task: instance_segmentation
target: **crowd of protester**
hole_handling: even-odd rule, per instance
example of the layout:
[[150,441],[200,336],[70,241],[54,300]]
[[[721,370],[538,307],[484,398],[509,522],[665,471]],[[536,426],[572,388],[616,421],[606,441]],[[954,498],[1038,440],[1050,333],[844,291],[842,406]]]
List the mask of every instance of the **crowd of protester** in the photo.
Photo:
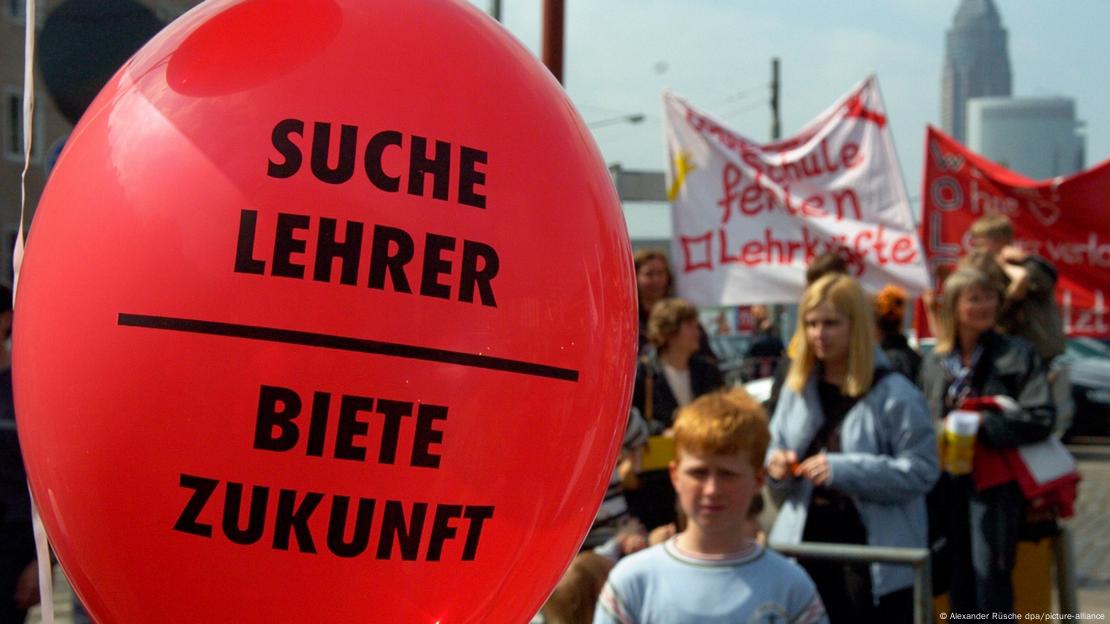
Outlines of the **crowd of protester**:
[[[640,354],[624,443],[593,528],[535,621],[550,623],[602,623],[783,621],[796,622],[910,622],[913,616],[913,575],[907,566],[784,558],[767,545],[812,542],[933,549],[935,574],[955,613],[1008,614],[1014,610],[1013,572],[1017,542],[1030,502],[997,460],[1002,451],[1050,436],[1056,417],[1050,364],[1064,349],[1063,329],[1053,296],[1056,274],[1050,263],[1015,246],[1009,220],[993,215],[979,220],[969,232],[973,251],[937,279],[938,289],[924,297],[927,320],[937,342],[923,358],[904,335],[907,293],[892,285],[870,296],[848,272],[849,262],[837,252],[819,257],[810,265],[793,335],[785,349],[766,307],[754,315],[759,356],[777,359],[772,397],[762,405],[741,388],[726,389],[695,306],[674,296],[674,282],[666,256],[660,251],[640,251],[634,259],[639,295]],[[36,599],[27,493],[15,438],[6,350],[2,351],[0,438],[8,447],[0,521],[4,568],[0,620],[16,622]],[[937,440],[947,415],[960,409],[978,412],[974,469],[960,472],[943,463]],[[0,314],[10,332],[11,309]],[[775,513],[765,524],[764,504]]]
[[[1064,335],[1053,295],[1056,274],[1050,263],[1015,246],[1010,222],[993,214],[977,221],[970,233],[971,251],[952,270],[937,272],[937,289],[924,296],[927,323],[936,339],[935,349],[922,356],[905,336],[907,293],[892,284],[870,296],[850,274],[844,253],[825,254],[811,262],[794,332],[785,349],[764,306],[754,317],[761,356],[777,360],[772,397],[761,406],[741,388],[725,389],[692,304],[673,297],[673,279],[662,251],[640,251],[636,257],[641,339],[629,433],[607,497],[623,498],[618,515],[601,510],[597,526],[605,529],[574,562],[537,619],[549,622],[738,622],[758,616],[792,622],[910,622],[913,614],[913,572],[908,566],[783,558],[764,545],[816,542],[931,549],[937,593],[948,592],[951,612],[1006,615],[1014,611],[1012,575],[1018,538],[1029,504],[1011,475],[990,461],[1004,450],[1049,437],[1055,420],[1050,362],[1063,351]],[[950,469],[939,449],[946,415],[962,408],[978,412],[974,468],[967,472]],[[773,517],[761,516],[766,501]]]

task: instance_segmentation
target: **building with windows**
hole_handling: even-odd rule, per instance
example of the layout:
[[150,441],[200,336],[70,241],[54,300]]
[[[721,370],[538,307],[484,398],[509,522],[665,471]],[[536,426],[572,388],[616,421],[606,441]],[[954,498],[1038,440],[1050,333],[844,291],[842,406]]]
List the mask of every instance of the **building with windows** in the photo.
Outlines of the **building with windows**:
[[[0,86],[2,126],[0,132],[3,154],[0,158],[0,281],[11,284],[13,275],[12,254],[20,217],[21,177],[23,166],[23,96],[25,12],[26,0],[3,0],[3,13],[0,17]],[[26,179],[26,224],[30,221],[46,181],[46,163],[52,151],[56,152],[72,127],[53,102],[44,85],[41,73],[36,72],[35,105],[32,130],[33,147]],[[137,0],[149,9],[164,23],[168,23],[196,4],[200,0]],[[40,33],[52,11],[65,4],[64,0],[36,0],[36,32]],[[97,3],[86,0],[83,4],[94,7]]]
[[1023,97],[1019,98],[974,98],[967,103],[968,135],[966,144],[970,149],[1010,169],[1033,179],[1040,180],[1063,176],[1083,170],[1085,163],[1085,138],[1076,131],[1083,126],[1076,118],[1075,100],[1062,97]]
[[953,19],[952,28],[947,32],[941,90],[941,127],[946,133],[965,144],[967,139],[966,104],[969,99],[986,96],[1009,96],[1012,92],[1011,71],[1007,48],[1007,32],[1002,26],[1000,16],[992,0],[962,0]]
[[[3,0],[3,14],[0,18],[0,93],[2,110],[0,114],[0,141],[4,153],[0,157],[0,281],[10,284],[12,280],[12,252],[19,222],[23,157],[23,93],[25,0]],[[36,92],[37,108],[34,115],[33,135],[36,139],[27,176],[27,204],[29,212],[37,202],[45,181],[42,165],[44,145],[69,131],[69,125],[52,107],[45,92],[40,87]],[[38,2],[37,9],[46,9],[50,3]]]

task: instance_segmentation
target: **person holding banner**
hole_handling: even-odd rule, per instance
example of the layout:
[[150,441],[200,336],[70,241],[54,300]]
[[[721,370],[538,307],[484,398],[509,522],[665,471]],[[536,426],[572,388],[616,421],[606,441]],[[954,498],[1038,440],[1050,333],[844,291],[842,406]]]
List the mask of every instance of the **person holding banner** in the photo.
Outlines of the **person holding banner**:
[[1013,244],[1013,225],[1009,218],[1000,214],[988,214],[972,223],[970,231],[973,246],[992,255],[1010,279],[1001,307],[1000,324],[1007,333],[1023,337],[1030,342],[1046,365],[1066,350],[1062,317],[1055,298],[1057,270],[1043,257],[1027,253]]
[[[876,352],[872,304],[855,278],[830,273],[807,288],[801,300],[798,326],[791,343],[792,364],[771,425],[771,445],[766,458],[770,495],[782,503],[768,540],[772,543],[827,542],[892,547],[925,548],[928,541],[925,496],[939,476],[935,431],[923,395],[906,377],[891,370],[884,356]],[[802,559],[800,563],[815,581],[832,622],[912,621],[913,573],[907,566],[834,562]]]
[[684,299],[671,298],[658,301],[652,309],[647,326],[647,337],[656,350],[641,357],[637,370],[632,402],[647,422],[651,436],[642,458],[642,471],[639,477],[639,488],[625,493],[630,510],[649,530],[676,521],[675,496],[666,467],[673,457],[673,440],[671,432],[675,409],[688,404],[698,397],[723,386],[723,379],[716,364],[697,354],[699,350],[700,325],[696,308]]
[[936,349],[923,361],[920,381],[932,413],[938,420],[973,403],[991,407],[973,410],[978,414],[973,461],[970,475],[947,464],[944,478],[946,532],[952,560],[950,602],[953,613],[1013,613],[1013,589],[1011,581],[1019,532],[1028,505],[1019,487],[1006,468],[1001,450],[1042,440],[1050,434],[1056,415],[1043,364],[1033,347],[1023,338],[996,333],[995,329],[1005,292],[999,281],[970,266],[961,266],[946,279],[938,321]]

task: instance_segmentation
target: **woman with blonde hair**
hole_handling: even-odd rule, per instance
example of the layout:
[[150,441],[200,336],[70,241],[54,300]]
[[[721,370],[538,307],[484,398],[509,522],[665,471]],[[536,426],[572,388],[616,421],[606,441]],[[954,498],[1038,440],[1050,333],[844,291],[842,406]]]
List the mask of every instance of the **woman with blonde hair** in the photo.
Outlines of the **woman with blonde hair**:
[[[923,395],[905,376],[893,374],[885,357],[876,351],[872,305],[858,283],[848,275],[829,274],[809,286],[801,299],[797,329],[791,342],[792,363],[771,426],[771,444],[766,461],[769,491],[782,504],[768,540],[773,543],[826,542],[921,548],[928,546],[925,495],[939,476],[934,429]],[[913,573],[908,567],[883,564],[866,565],[801,559],[800,563],[815,581],[832,622],[881,621],[911,621]]]
[[934,351],[923,361],[920,379],[932,415],[940,422],[951,410],[972,408],[980,414],[971,475],[944,475],[946,533],[951,559],[951,610],[962,613],[1013,613],[1013,593],[1011,577],[1015,560],[1017,537],[1027,505],[1019,487],[1006,470],[997,471],[1001,450],[1042,440],[1051,433],[1055,412],[1043,364],[1033,347],[1022,338],[997,333],[995,328],[1005,293],[1005,284],[973,266],[962,265],[946,279],[936,328],[937,342]]

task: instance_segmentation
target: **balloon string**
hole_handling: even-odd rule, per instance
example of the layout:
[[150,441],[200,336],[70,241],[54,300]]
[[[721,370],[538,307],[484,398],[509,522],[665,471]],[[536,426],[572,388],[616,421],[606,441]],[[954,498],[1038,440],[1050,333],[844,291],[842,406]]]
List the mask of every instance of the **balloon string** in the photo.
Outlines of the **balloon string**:
[[[24,226],[27,190],[26,177],[30,165],[33,141],[33,126],[35,101],[34,78],[36,0],[25,0],[25,52],[23,102],[23,167],[21,175],[20,220],[13,255],[13,282],[12,286],[13,310],[24,249]],[[54,603],[51,560],[49,544],[45,529],[32,496],[31,510],[38,568],[41,617],[43,624],[54,624]]]
[[12,290],[14,302],[23,255],[24,245],[24,226],[27,190],[26,185],[26,178],[31,159],[33,135],[33,125],[35,101],[34,92],[34,73],[36,0],[25,0],[25,55],[23,97],[23,165],[21,176],[20,216],[13,256],[13,281]]
[[54,598],[52,578],[52,569],[49,542],[47,535],[33,498],[31,503],[34,536],[36,549],[40,593],[41,619],[43,624],[54,624]]

